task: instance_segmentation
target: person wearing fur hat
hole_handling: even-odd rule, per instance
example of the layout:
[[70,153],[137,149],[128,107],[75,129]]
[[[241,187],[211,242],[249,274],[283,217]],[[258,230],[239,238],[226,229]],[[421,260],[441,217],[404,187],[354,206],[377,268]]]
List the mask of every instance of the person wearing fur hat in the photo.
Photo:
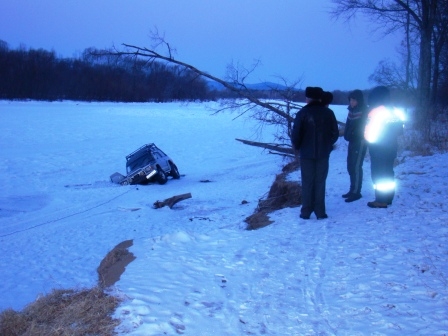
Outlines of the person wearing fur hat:
[[397,156],[398,146],[398,136],[403,133],[404,117],[399,110],[390,106],[390,93],[388,88],[384,86],[378,86],[371,91],[368,98],[370,110],[368,114],[366,126],[364,132],[364,136],[368,144],[369,151],[371,162],[371,176],[375,193],[375,200],[366,204],[372,208],[387,208],[392,203],[395,193],[394,162]]
[[339,136],[338,124],[335,116],[332,110],[322,104],[323,89],[319,87],[307,87],[305,91],[306,99],[306,105],[298,111],[295,118],[291,136],[292,145],[295,151],[298,152],[300,158],[302,193],[302,204],[300,216],[303,219],[309,219],[312,213],[315,213],[317,219],[329,218],[326,213],[325,200],[326,181],[329,168],[329,158],[334,144],[337,140]]
[[363,164],[367,149],[367,144],[364,138],[364,131],[367,118],[367,107],[364,101],[362,90],[354,90],[348,96],[349,100],[348,113],[344,133],[344,139],[348,141],[347,162],[347,169],[350,179],[350,188],[348,192],[342,195],[348,203],[358,200],[362,197],[361,192],[363,177]]
[[333,95],[332,93],[328,91],[324,91],[322,95],[321,101],[323,106],[329,107],[333,100]]

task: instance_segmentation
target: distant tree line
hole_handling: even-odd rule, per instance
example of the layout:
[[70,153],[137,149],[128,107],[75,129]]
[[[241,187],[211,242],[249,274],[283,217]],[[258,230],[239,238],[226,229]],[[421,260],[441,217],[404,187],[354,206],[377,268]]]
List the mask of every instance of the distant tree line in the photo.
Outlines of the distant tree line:
[[[125,57],[118,57],[108,52],[91,48],[86,49],[79,58],[61,58],[56,56],[55,52],[41,49],[27,49],[23,47],[14,50],[9,48],[7,43],[0,39],[0,99],[15,100],[44,100],[48,101],[63,100],[91,101],[138,102],[202,101],[234,98],[236,94],[226,88],[216,89],[203,77],[192,71],[183,67],[162,62],[150,61],[133,56]],[[275,88],[251,89],[253,95],[258,98],[275,99],[281,98],[281,89]],[[304,99],[303,92],[299,89],[296,96],[296,100]]]
[[0,41],[0,99],[64,100],[97,101],[142,102],[154,101],[163,102],[178,100],[184,101],[212,99],[214,94],[209,88],[206,81],[192,72],[178,67],[156,62],[149,63],[142,60],[127,58],[93,57],[90,49],[86,49],[80,58],[58,58],[53,51],[20,48],[16,50],[10,50],[4,41]]
[[[8,44],[0,39],[0,99],[15,100],[43,100],[47,101],[64,100],[89,101],[138,102],[202,101],[207,101],[223,99],[235,99],[240,97],[239,93],[224,87],[218,88],[212,85],[202,76],[182,66],[131,56],[122,55],[118,57],[112,53],[88,47],[78,58],[63,58],[57,57],[54,51],[48,51],[41,49],[27,49],[23,47],[13,50],[8,48]],[[252,97],[259,99],[282,100],[288,90],[288,99],[294,102],[305,102],[304,90],[278,85],[258,85],[254,88],[246,88]],[[348,104],[348,91],[332,90],[334,97],[333,104]],[[403,91],[396,88],[392,88],[396,91]],[[231,78],[228,83],[234,82]],[[402,102],[407,99],[403,97]]]

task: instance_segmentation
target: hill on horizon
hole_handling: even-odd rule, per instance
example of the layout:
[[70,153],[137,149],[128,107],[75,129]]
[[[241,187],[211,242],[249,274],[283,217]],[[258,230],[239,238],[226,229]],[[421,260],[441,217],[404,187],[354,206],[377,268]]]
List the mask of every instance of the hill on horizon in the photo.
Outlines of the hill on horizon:
[[[286,90],[287,86],[272,82],[259,82],[261,83],[247,84],[246,85],[249,89],[262,91],[269,90]],[[223,85],[217,82],[209,80],[208,83],[209,88],[215,90],[220,91],[225,89]]]

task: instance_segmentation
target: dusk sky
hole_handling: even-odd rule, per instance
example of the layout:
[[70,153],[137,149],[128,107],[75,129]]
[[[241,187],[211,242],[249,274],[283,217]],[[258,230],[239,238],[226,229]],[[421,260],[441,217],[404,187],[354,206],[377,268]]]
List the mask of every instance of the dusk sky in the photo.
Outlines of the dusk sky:
[[349,24],[342,20],[334,21],[328,13],[332,5],[331,0],[129,0],[0,0],[0,40],[6,41],[11,50],[23,45],[27,48],[54,50],[59,57],[78,57],[87,47],[107,48],[125,43],[145,47],[152,47],[150,32],[157,29],[177,52],[175,57],[217,77],[225,78],[226,68],[229,63],[239,64],[249,69],[258,59],[261,63],[249,79],[250,84],[264,81],[279,82],[278,77],[282,77],[290,83],[301,79],[300,89],[309,86],[321,86],[327,90],[369,89],[375,85],[367,80],[380,61],[387,58],[397,62],[397,51],[401,37],[397,35],[384,38],[373,31],[367,18],[360,16]]

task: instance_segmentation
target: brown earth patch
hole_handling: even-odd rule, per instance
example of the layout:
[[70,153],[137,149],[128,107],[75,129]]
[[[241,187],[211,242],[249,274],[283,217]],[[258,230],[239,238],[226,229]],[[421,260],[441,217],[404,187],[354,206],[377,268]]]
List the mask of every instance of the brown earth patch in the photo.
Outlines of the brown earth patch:
[[252,230],[264,227],[274,222],[269,219],[268,213],[287,207],[296,207],[301,205],[301,186],[298,182],[290,181],[286,181],[286,178],[289,173],[297,170],[299,166],[298,161],[293,161],[285,166],[280,174],[277,175],[269,191],[267,198],[259,200],[255,213],[245,219],[247,225],[246,230]]
[[115,284],[119,280],[121,276],[124,272],[127,265],[137,258],[130,252],[129,252],[128,248],[133,245],[133,240],[127,240],[122,242],[113,248],[104,258],[101,262],[97,270],[99,276],[98,283],[101,288],[109,287]]

